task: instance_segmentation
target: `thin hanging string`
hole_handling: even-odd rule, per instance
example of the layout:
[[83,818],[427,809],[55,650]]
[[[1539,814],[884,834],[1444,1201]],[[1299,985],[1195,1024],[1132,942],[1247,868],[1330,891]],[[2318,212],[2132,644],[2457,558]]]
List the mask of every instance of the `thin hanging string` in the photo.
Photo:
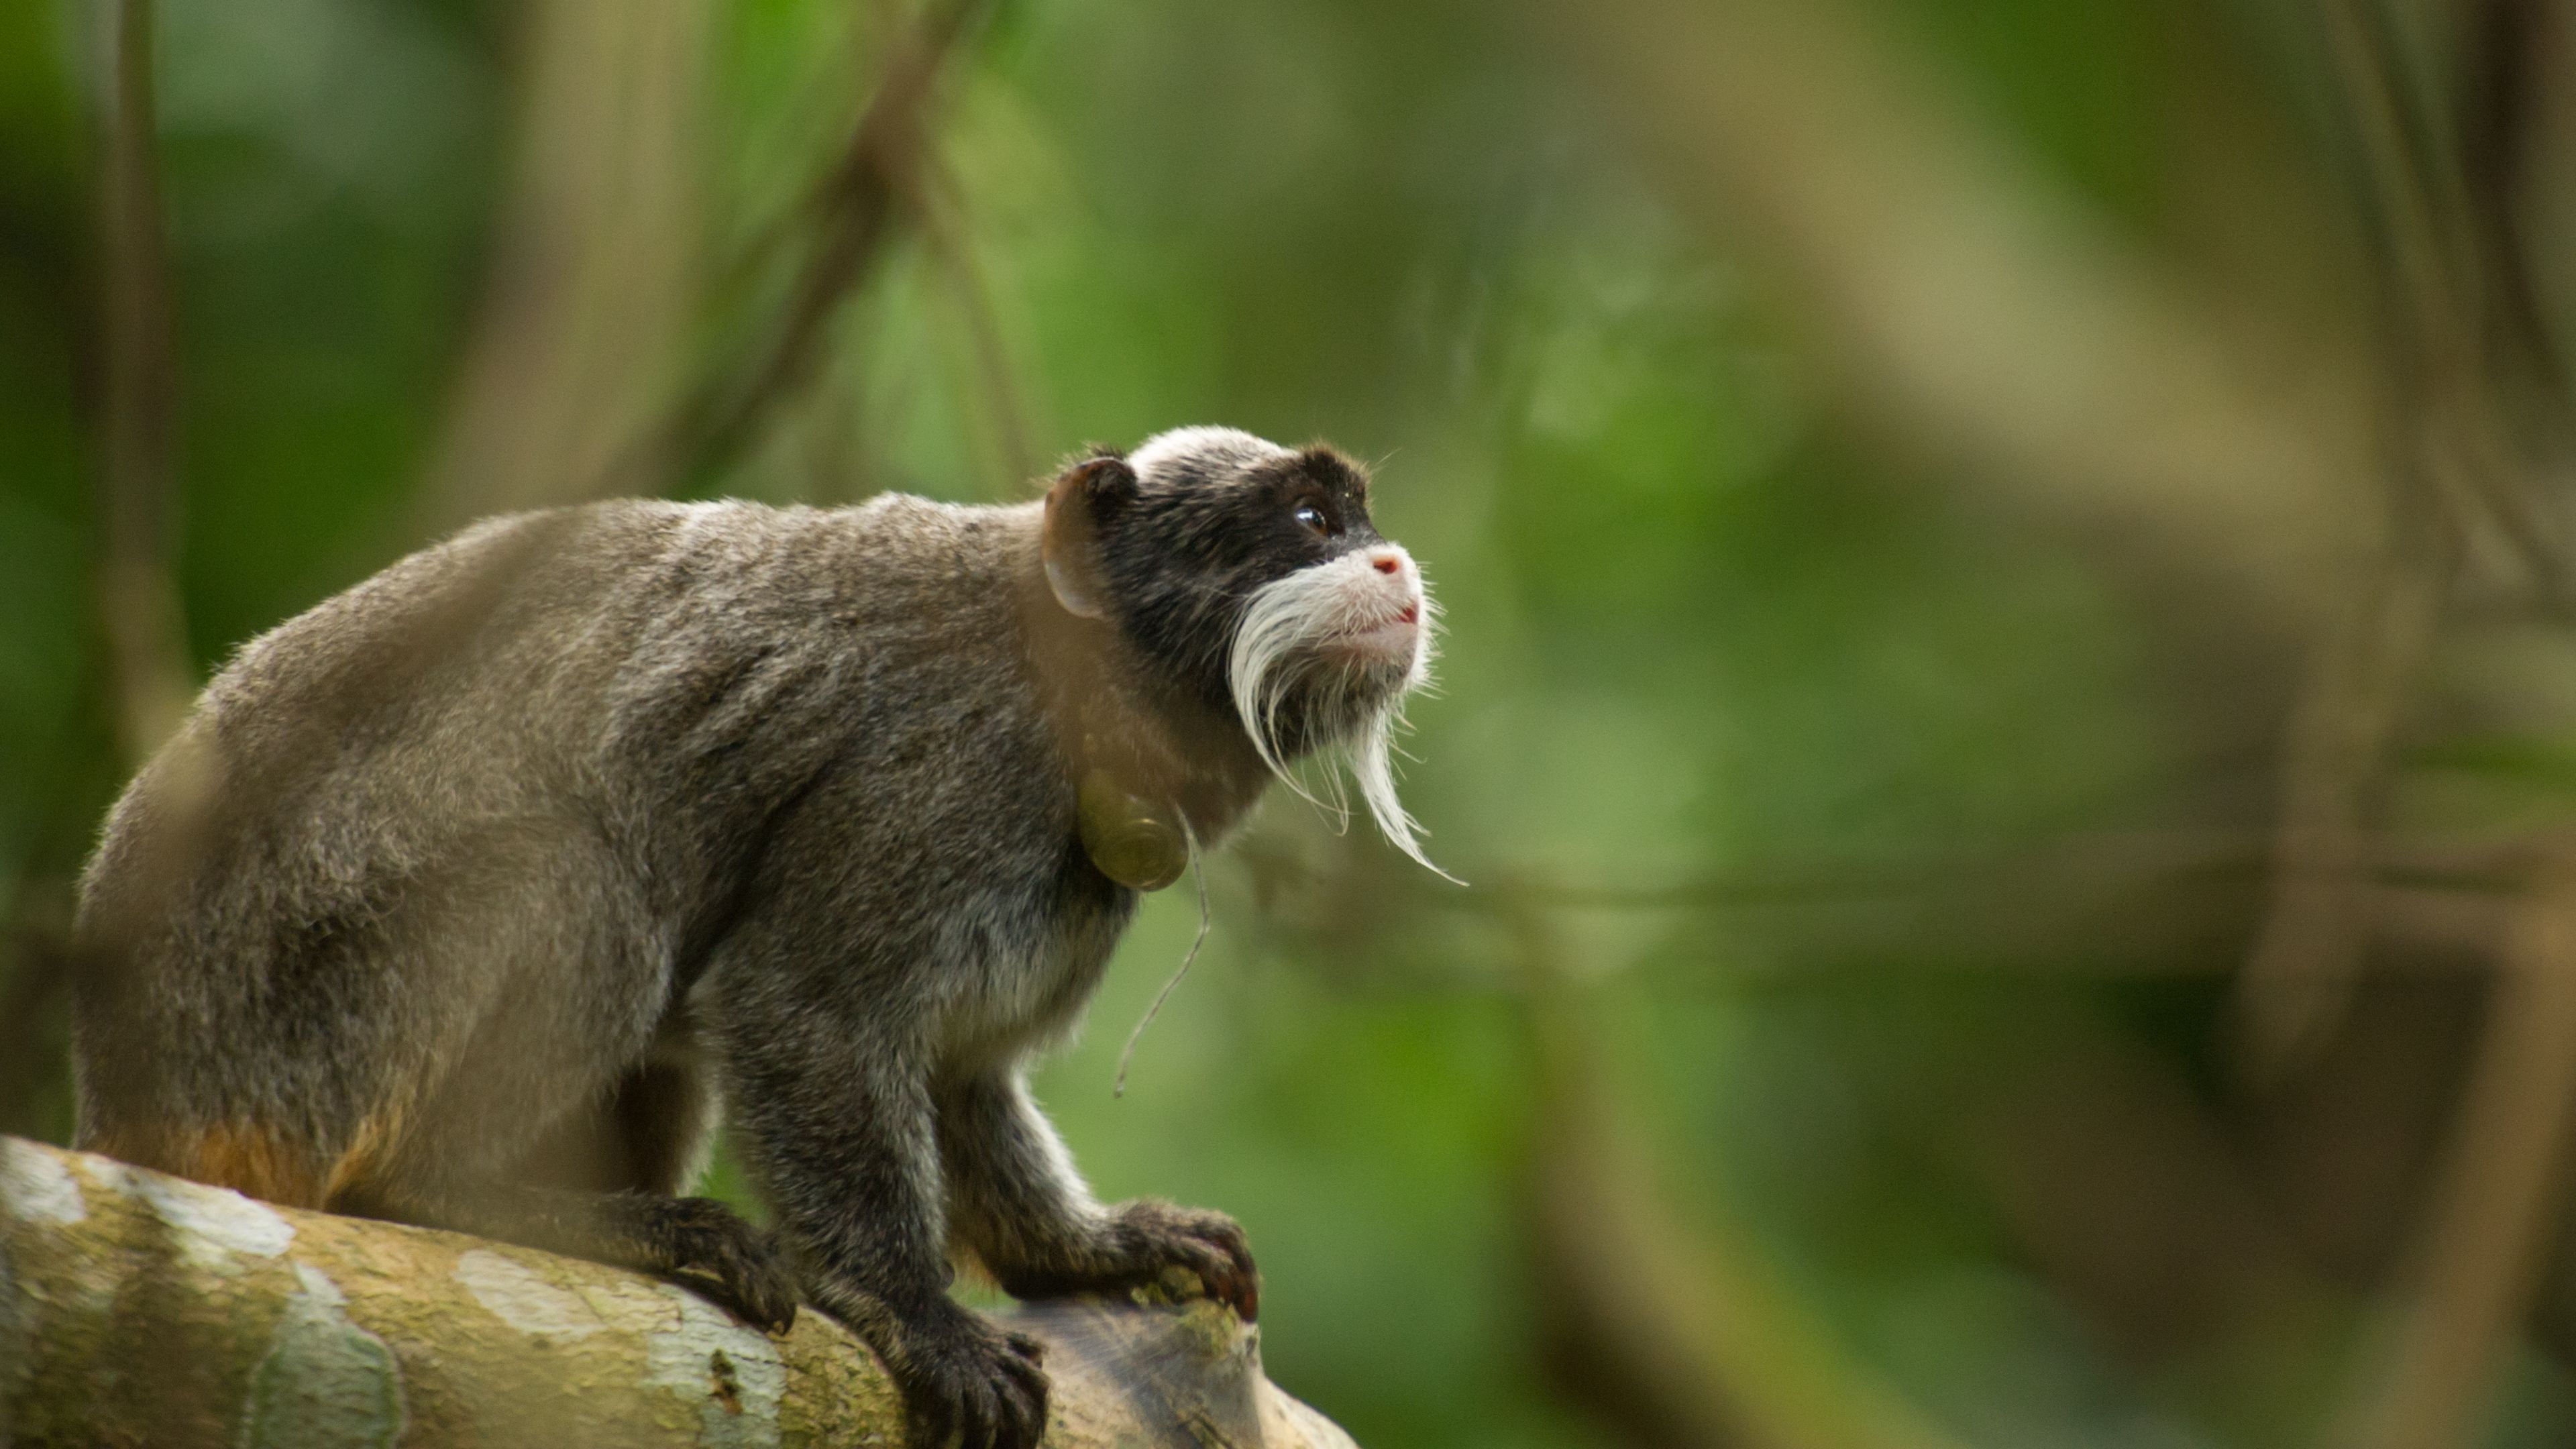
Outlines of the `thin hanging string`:
[[1113,1086],[1113,1098],[1122,1097],[1133,1055],[1142,1036],[1194,962],[1209,932],[1211,920],[1202,859],[1190,824],[1184,815],[1181,822],[1192,875],[1196,886],[1200,917],[1196,935],[1180,966],[1167,981],[1132,1031],[1123,1048]]

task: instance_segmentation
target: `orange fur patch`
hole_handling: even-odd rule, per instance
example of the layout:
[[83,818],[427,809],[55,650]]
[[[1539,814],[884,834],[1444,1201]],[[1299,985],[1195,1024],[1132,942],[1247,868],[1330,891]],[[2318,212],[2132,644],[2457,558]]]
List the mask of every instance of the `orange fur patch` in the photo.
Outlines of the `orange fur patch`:
[[159,1162],[146,1157],[127,1157],[148,1166],[158,1166],[194,1180],[228,1188],[281,1205],[314,1208],[322,1205],[322,1193],[308,1160],[274,1136],[256,1127],[220,1126],[204,1130],[192,1140],[178,1140]]
[[322,1188],[320,1204],[327,1207],[345,1202],[349,1195],[376,1185],[385,1177],[403,1125],[400,1114],[389,1107],[363,1120],[349,1145],[331,1169]]

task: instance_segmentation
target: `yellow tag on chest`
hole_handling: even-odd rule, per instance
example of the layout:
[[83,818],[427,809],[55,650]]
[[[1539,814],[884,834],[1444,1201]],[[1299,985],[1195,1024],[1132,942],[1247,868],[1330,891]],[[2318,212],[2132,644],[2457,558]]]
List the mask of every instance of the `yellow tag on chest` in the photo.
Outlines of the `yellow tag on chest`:
[[1122,789],[1104,769],[1093,769],[1084,776],[1078,788],[1079,833],[1087,854],[1102,873],[1117,883],[1141,891],[1159,890],[1176,882],[1188,864],[1188,848],[1183,830],[1172,811]]

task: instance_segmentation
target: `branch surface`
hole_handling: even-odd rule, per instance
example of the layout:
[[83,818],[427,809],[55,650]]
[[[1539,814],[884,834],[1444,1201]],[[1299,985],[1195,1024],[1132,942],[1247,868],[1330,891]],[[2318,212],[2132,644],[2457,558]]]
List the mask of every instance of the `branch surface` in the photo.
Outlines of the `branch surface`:
[[[751,1331],[687,1290],[639,1274],[455,1234],[280,1207],[95,1156],[0,1136],[0,1444],[38,1446],[122,1443],[272,1446],[908,1445],[899,1396],[876,1358],[846,1330],[809,1309],[778,1338]],[[1069,1300],[1015,1310],[1011,1323],[1045,1339],[1054,1392],[1046,1444],[1061,1449],[1172,1445],[1203,1449],[1354,1449],[1342,1430],[1271,1385],[1261,1371],[1257,1331],[1213,1303],[1139,1301]]]

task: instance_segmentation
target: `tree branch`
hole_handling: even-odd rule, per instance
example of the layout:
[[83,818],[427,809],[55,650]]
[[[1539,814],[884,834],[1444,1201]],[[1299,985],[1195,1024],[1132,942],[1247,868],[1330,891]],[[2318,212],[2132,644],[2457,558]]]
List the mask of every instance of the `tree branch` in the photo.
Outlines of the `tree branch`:
[[927,12],[894,41],[892,59],[846,150],[813,200],[814,245],[774,331],[748,360],[707,379],[680,405],[653,451],[675,462],[675,479],[683,484],[714,475],[735,461],[776,406],[802,389],[813,373],[832,317],[865,278],[895,232],[903,199],[914,193],[941,78],[952,57],[973,36],[993,8],[993,0],[934,0]]
[[[277,1207],[98,1157],[0,1137],[0,1443],[450,1444],[564,1446],[908,1444],[899,1397],[877,1360],[840,1326],[809,1310],[777,1338],[744,1327],[686,1290],[629,1272],[447,1233]],[[1061,1449],[1138,1445],[1280,1449],[1353,1449],[1347,1435],[1262,1376],[1256,1332],[1218,1305],[1069,1300],[1016,1310],[1011,1323],[1046,1340],[1054,1394],[1046,1443]]]
[[1931,70],[1910,64],[1863,7],[1840,0],[1751,0],[1711,7],[1666,0],[1620,0],[1606,7],[1536,11],[1593,74],[1609,104],[1673,181],[1673,198],[1721,234],[1748,236],[1798,296],[1860,405],[1900,435],[1955,455],[1968,475],[2013,503],[2106,530],[2237,582],[2289,621],[2316,620],[2334,607],[2334,587],[2374,532],[2341,483],[2368,459],[2370,405],[2354,360],[2328,348],[2297,361],[2294,385],[2241,353],[2216,307],[2120,244],[2117,234],[1988,127]]
[[510,193],[440,453],[416,508],[412,532],[437,537],[490,513],[588,500],[607,492],[651,492],[661,483],[662,457],[621,452],[665,403],[683,372],[699,229],[695,161],[712,7],[704,0],[632,0],[609,6],[582,0],[546,0],[523,8],[527,52]]
[[2539,1263],[2564,1201],[2568,1131],[2576,1116],[2576,871],[2561,862],[2534,885],[2505,956],[2415,1264],[2407,1311],[2381,1352],[2365,1355],[2333,1443],[2379,1449],[2470,1444],[2502,1348],[2531,1303]]

